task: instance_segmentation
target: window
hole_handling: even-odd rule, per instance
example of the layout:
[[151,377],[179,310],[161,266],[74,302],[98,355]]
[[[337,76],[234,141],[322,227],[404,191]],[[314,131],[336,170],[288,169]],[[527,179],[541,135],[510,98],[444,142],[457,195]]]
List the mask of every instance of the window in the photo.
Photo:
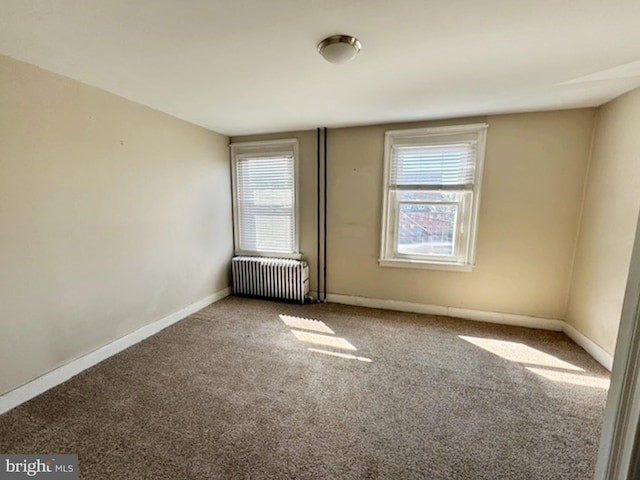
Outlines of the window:
[[234,212],[234,230],[235,252],[239,255],[256,255],[298,258],[297,211],[296,181],[297,175],[297,139],[263,142],[236,143],[231,145]]
[[465,125],[386,132],[385,144],[384,197],[380,265],[387,266],[434,268],[469,271],[474,264],[476,229],[485,140],[487,125],[483,124]]

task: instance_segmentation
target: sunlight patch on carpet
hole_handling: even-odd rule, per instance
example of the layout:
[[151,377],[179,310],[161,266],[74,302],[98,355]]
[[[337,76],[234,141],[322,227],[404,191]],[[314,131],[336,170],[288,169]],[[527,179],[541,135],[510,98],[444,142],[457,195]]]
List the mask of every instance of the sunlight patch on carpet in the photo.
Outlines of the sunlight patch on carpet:
[[307,348],[311,352],[318,353],[331,356],[347,359],[358,360],[364,362],[371,362],[372,360],[368,358],[364,357],[357,356],[350,354],[319,349],[313,348]]
[[279,317],[287,326],[291,328],[295,328],[305,330],[309,330],[321,333],[334,334],[335,332],[330,328],[322,321],[305,318],[286,315],[280,314]]
[[576,374],[552,370],[548,370],[529,367],[526,367],[526,369],[546,379],[556,382],[568,383],[574,385],[605,389],[609,389],[610,380],[607,378]]
[[292,329],[291,331],[299,341],[309,343],[340,349],[355,351],[358,349],[343,337],[336,337],[302,331],[294,330]]
[[350,342],[344,338],[335,336],[335,332],[322,321],[318,320],[287,315],[282,314],[277,315],[285,325],[289,327],[291,331],[298,341],[305,343],[314,345],[326,348],[313,348],[309,347],[308,351],[343,359],[356,360],[369,363],[371,359],[342,352],[341,350],[354,351],[358,349]]
[[460,336],[458,337],[493,354],[510,361],[514,362],[530,364],[543,367],[583,372],[583,369],[544,352],[521,343],[494,339],[476,337]]

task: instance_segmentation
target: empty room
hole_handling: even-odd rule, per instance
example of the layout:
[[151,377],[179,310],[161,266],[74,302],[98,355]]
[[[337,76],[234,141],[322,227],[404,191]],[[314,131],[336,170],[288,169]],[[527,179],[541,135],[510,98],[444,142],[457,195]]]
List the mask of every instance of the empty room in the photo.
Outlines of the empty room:
[[636,241],[640,195],[640,3],[630,0],[545,0],[540,2],[412,0],[273,1],[219,0],[0,0],[0,478],[119,479],[632,479],[640,473],[640,239]]

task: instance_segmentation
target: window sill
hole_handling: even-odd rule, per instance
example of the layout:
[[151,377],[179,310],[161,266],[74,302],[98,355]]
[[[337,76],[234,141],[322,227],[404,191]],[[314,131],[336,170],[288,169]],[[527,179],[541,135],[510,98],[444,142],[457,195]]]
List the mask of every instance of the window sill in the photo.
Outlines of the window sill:
[[287,259],[302,260],[302,253],[293,253],[263,252],[241,251],[239,250],[234,252],[234,256],[253,256],[258,257],[281,258]]
[[437,270],[446,271],[469,272],[473,271],[474,265],[470,264],[441,263],[404,259],[379,259],[378,262],[381,267],[406,268],[416,269]]

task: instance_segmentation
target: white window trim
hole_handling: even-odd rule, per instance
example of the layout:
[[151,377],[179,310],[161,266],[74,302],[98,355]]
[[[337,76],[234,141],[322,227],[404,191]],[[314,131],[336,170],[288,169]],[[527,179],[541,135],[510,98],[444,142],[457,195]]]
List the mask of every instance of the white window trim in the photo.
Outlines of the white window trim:
[[[471,272],[475,266],[476,249],[478,226],[478,218],[486,142],[486,132],[489,124],[483,123],[387,131],[385,135],[383,185],[383,200],[379,265],[383,267],[413,268],[465,272]],[[469,246],[467,262],[461,263],[399,258],[391,258],[387,256],[390,239],[389,230],[389,182],[392,164],[391,151],[394,143],[410,143],[411,138],[415,140],[444,135],[453,135],[460,133],[478,133],[476,164],[476,172],[474,184],[471,211]]]
[[[299,250],[299,194],[298,181],[299,169],[298,140],[294,138],[292,139],[273,140],[267,141],[238,142],[229,144],[231,154],[232,199],[233,217],[234,247],[234,255],[241,255],[295,259],[301,259],[302,255]],[[294,178],[293,186],[294,190],[294,251],[290,253],[258,251],[248,251],[237,248],[240,244],[239,231],[236,169],[236,161],[237,157],[250,153],[258,154],[262,153],[266,154],[270,153],[277,152],[278,147],[285,147],[289,150],[293,150],[294,162],[293,160]]]

